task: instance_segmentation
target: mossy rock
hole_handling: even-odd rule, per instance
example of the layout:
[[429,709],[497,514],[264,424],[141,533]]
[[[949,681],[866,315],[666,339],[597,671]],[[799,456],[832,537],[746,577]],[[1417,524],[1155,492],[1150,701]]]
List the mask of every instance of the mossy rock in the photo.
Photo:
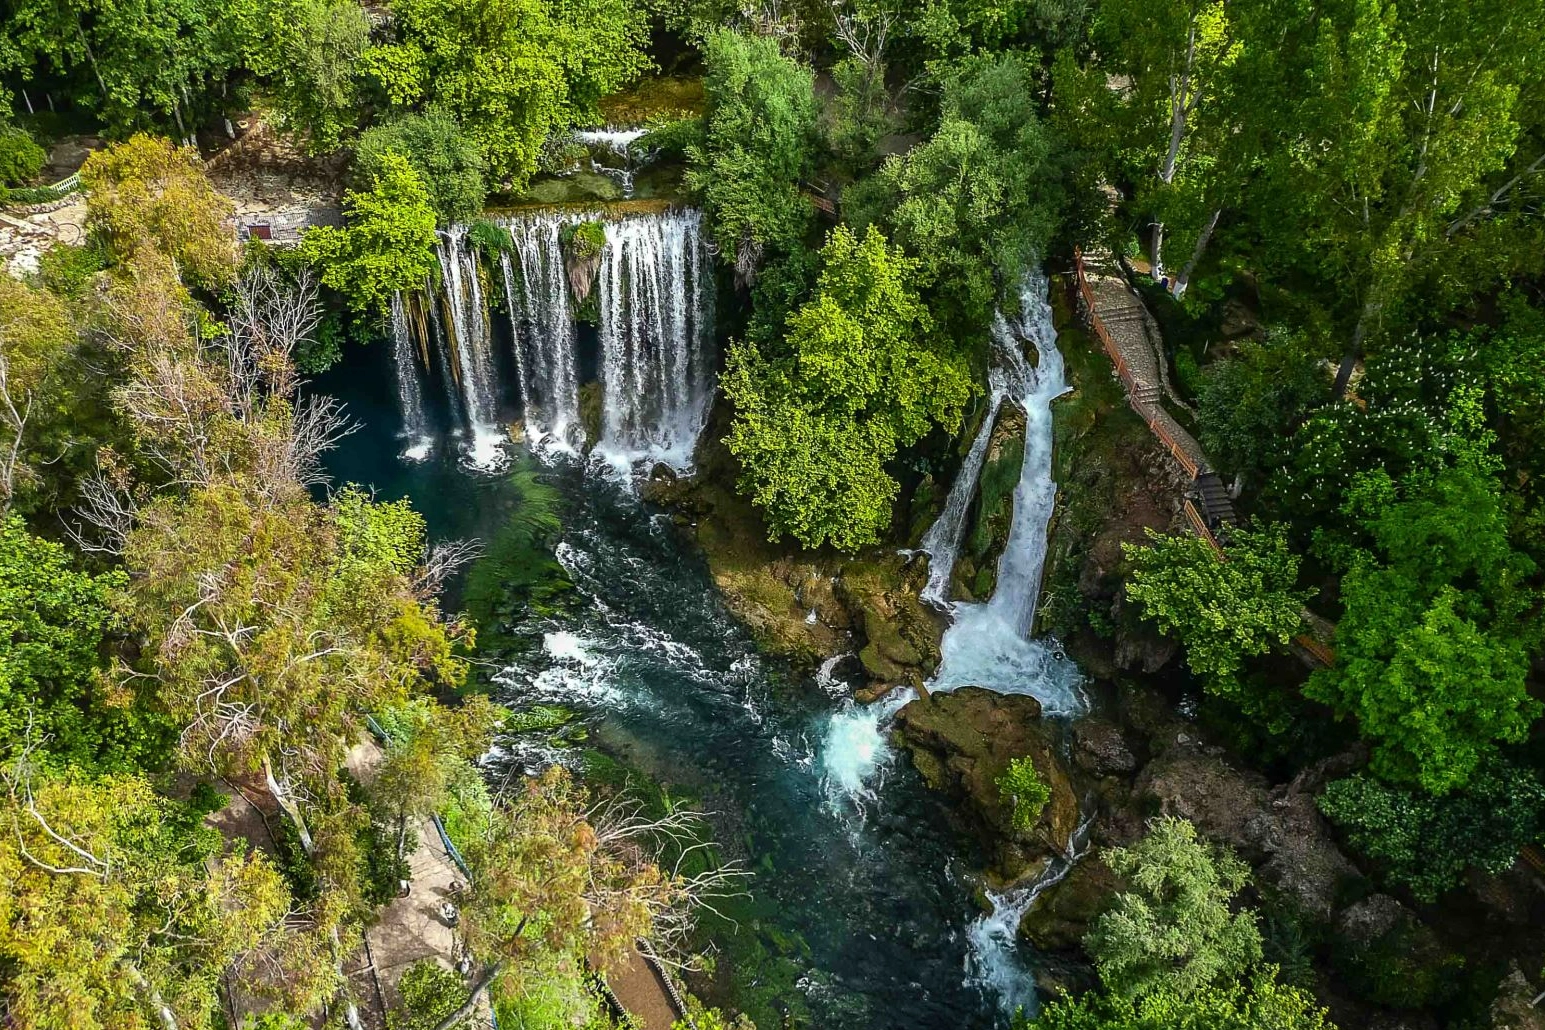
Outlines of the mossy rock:
[[[1064,854],[1080,817],[1078,800],[1069,771],[1062,760],[1057,728],[1042,719],[1040,703],[1028,695],[1002,695],[973,686],[947,693],[932,695],[909,702],[895,717],[896,734],[927,781],[962,801],[960,812],[966,823],[992,850],[996,875],[1007,883],[1020,878],[1054,856]],[[1014,759],[1030,758],[1040,779],[1050,788],[1050,797],[1037,822],[1026,830],[1015,828],[1011,801],[1004,796],[998,782]]]
[[583,384],[579,389],[579,410],[581,426],[585,434],[587,446],[593,446],[600,441],[603,425],[603,401],[601,383],[593,381]]
[[919,686],[931,676],[939,661],[944,626],[938,615],[918,598],[926,577],[926,562],[893,553],[850,561],[843,566],[834,594],[850,614],[865,643],[859,658],[872,679],[882,684]]
[[1117,879],[1096,853],[1082,858],[1063,880],[1045,889],[1022,918],[1019,928],[1020,935],[1039,951],[1048,952],[1077,950],[1092,923],[1109,905],[1119,886]]

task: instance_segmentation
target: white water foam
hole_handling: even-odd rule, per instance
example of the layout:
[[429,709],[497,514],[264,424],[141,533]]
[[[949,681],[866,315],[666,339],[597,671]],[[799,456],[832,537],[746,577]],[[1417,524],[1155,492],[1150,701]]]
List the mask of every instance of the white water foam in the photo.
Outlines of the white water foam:
[[885,733],[893,716],[906,704],[917,696],[913,689],[897,687],[879,701],[865,705],[850,699],[829,716],[819,749],[823,783],[829,807],[840,814],[852,810],[860,801],[874,797],[872,783],[895,756]]
[[[1009,390],[1020,398],[1026,417],[1026,440],[1020,480],[1014,492],[1012,524],[997,570],[997,588],[987,604],[958,604],[953,607],[954,619],[943,640],[941,665],[928,689],[939,693],[965,686],[979,686],[1002,693],[1027,694],[1038,698],[1046,715],[1075,715],[1086,709],[1079,670],[1052,641],[1029,639],[1047,547],[1047,528],[1055,506],[1056,484],[1052,477],[1052,401],[1067,390],[1062,357],[1058,350],[1044,275],[1028,276],[1021,289],[1021,319],[1012,327],[1000,314],[993,325]],[[1015,336],[1035,346],[1038,362],[1033,370],[1023,361]]]

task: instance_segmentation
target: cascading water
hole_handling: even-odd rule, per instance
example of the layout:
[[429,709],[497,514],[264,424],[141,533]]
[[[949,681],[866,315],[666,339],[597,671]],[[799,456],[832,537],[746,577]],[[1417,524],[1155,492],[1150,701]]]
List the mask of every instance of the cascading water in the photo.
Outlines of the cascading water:
[[411,460],[423,460],[429,453],[432,440],[424,401],[422,381],[404,299],[401,292],[393,293],[390,308],[390,323],[392,335],[398,399],[403,421],[403,437],[406,442],[403,456]]
[[930,557],[928,580],[920,595],[922,600],[937,607],[946,607],[948,603],[948,588],[964,534],[966,516],[978,482],[998,412],[1007,391],[1003,371],[995,366],[989,373],[989,402],[980,427],[947,497],[944,509],[922,539],[921,547]]
[[[1047,546],[1046,533],[1056,500],[1056,485],[1052,478],[1052,401],[1067,389],[1044,276],[1029,276],[1021,289],[1021,319],[1013,328],[1000,315],[995,325],[1009,388],[1019,394],[1026,416],[1026,440],[1020,480],[1014,492],[1011,526],[997,570],[997,589],[986,604],[959,604],[954,607],[954,620],[943,638],[941,666],[929,687],[934,693],[971,685],[1006,693],[1030,694],[1038,699],[1047,715],[1075,715],[1086,704],[1078,686],[1081,678],[1076,666],[1047,642],[1029,639]],[[1038,366],[1030,370],[1013,341],[1017,334],[1036,347]]]
[[1019,925],[1025,914],[1043,892],[1066,877],[1087,850],[1091,818],[1085,818],[1071,835],[1066,853],[1053,859],[1039,876],[1030,883],[1003,893],[985,891],[992,910],[973,921],[965,932],[971,950],[966,961],[970,980],[995,993],[1003,1011],[1010,1014],[1020,1011],[1033,1016],[1036,998],[1032,976],[1020,960],[1018,945]]
[[466,226],[454,226],[441,235],[437,251],[451,317],[452,341],[462,398],[471,436],[469,457],[476,466],[496,465],[505,435],[499,428],[495,386],[496,378],[485,303],[478,274],[476,249],[468,244]]
[[[698,210],[627,216],[604,222],[606,241],[597,257],[602,431],[594,451],[619,470],[659,461],[684,470],[706,419],[714,386],[712,275]],[[510,316],[520,395],[530,441],[538,450],[549,444],[571,452],[584,443],[580,408],[580,342],[562,237],[564,227],[588,220],[586,212],[543,212],[500,220],[513,239],[514,251],[498,255],[497,271]],[[505,436],[500,427],[498,366],[479,269],[479,254],[462,225],[444,232],[437,248],[449,325],[433,302],[428,305],[439,365],[452,405],[470,432],[473,464],[497,464]]]
[[678,468],[689,466],[695,441],[705,423],[712,394],[712,294],[705,286],[701,212],[693,210],[610,223],[600,265],[602,434],[597,450],[613,464],[626,468],[640,461],[663,462]]
[[533,215],[509,222],[518,269],[508,252],[500,255],[501,270],[513,328],[515,354],[526,426],[534,445],[549,439],[564,448],[572,449],[580,430],[576,337],[560,235],[569,219],[550,213]]
[[622,190],[624,198],[631,198],[634,194],[635,155],[632,150],[632,144],[642,137],[647,130],[640,128],[618,129],[614,127],[596,130],[581,130],[574,133],[573,138],[577,143],[606,151],[620,159],[621,167],[614,167],[591,158],[592,170],[617,180]]
[[[1028,639],[1046,550],[1046,533],[1057,490],[1051,475],[1052,421],[1050,403],[1067,389],[1043,276],[1028,276],[1021,293],[1022,319],[1013,327],[1001,314],[995,318],[994,335],[1002,390],[1018,398],[1026,414],[1026,444],[1020,479],[1014,494],[1011,528],[998,568],[997,589],[988,604],[957,604],[952,607],[954,618],[942,641],[942,663],[928,690],[943,693],[967,685],[1036,696],[1047,715],[1072,715],[1084,709],[1078,668],[1047,642]],[[823,756],[832,755],[842,774],[828,777],[855,801],[865,796],[871,778],[891,760],[884,726],[900,705],[891,707],[888,700],[865,708],[847,707],[833,714],[826,729]],[[956,523],[929,534],[938,550],[931,552],[930,587],[939,575],[938,597],[947,584],[968,503],[981,462],[969,457],[960,478],[973,484],[957,497],[954,488],[945,513]],[[1022,356],[1018,337],[1036,346],[1038,365],[1032,370]],[[986,425],[972,445],[974,450],[991,433]]]

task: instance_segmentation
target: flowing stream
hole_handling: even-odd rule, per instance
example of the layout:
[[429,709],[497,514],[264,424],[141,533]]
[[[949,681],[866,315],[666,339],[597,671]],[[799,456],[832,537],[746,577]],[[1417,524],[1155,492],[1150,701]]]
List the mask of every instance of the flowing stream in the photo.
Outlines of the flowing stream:
[[[665,514],[650,510],[622,480],[578,459],[583,378],[600,383],[601,433],[594,452],[618,468],[655,460],[686,464],[712,394],[712,307],[699,214],[676,212],[610,222],[596,274],[599,327],[590,356],[572,318],[560,238],[570,215],[507,220],[516,250],[480,271],[465,230],[451,230],[441,244],[444,302],[426,305],[431,338],[415,348],[404,304],[393,306],[393,365],[358,347],[317,388],[341,397],[366,430],[346,439],[329,464],[337,481],[371,484],[382,498],[411,496],[436,538],[471,535],[495,542],[522,516],[532,475],[554,499],[561,529],[550,554],[490,555],[495,577],[555,558],[571,600],[542,606],[500,605],[502,628],[534,645],[500,654],[496,693],[511,706],[558,705],[573,712],[582,731],[565,746],[514,738],[500,745],[501,761],[521,767],[555,760],[586,771],[637,777],[706,806],[717,839],[754,874],[747,897],[728,902],[704,927],[720,965],[713,982],[696,984],[711,1000],[750,1012],[760,1025],[865,1030],[894,1027],[947,1030],[1002,1027],[1015,1006],[1033,1002],[1032,979],[1020,961],[1014,929],[1028,904],[1076,858],[1072,853],[1036,884],[990,900],[994,911],[979,916],[970,871],[983,865],[977,846],[952,828],[943,796],[928,790],[886,742],[886,725],[912,695],[903,689],[870,706],[854,702],[837,655],[815,677],[800,678],[762,657],[723,606],[704,566]],[[1042,279],[1027,284],[1021,320],[996,325],[1000,358],[992,400],[1016,399],[1028,413],[1025,458],[995,595],[987,604],[956,605],[934,691],[971,684],[1035,694],[1051,714],[1079,710],[1078,671],[1046,642],[1028,640],[1055,489],[1050,477],[1051,401],[1065,389]],[[972,447],[953,520],[929,535],[946,585],[993,419],[990,412]],[[535,453],[498,446],[498,460],[479,453],[479,439],[518,403]],[[446,448],[418,451],[416,442],[469,435],[473,468]],[[503,294],[509,336],[495,331],[483,284]],[[406,457],[382,442],[404,436],[415,446]],[[1024,361],[1019,341],[1035,346],[1036,367]],[[427,350],[438,364],[429,370],[414,356]],[[438,374],[446,403],[431,403]]]

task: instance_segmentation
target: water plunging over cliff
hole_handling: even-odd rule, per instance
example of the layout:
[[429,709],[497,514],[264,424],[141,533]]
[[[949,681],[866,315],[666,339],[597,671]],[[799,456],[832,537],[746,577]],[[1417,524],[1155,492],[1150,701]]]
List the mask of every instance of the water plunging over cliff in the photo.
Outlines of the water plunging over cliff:
[[390,307],[390,320],[399,407],[403,418],[404,457],[413,460],[421,460],[428,455],[432,440],[424,401],[422,380],[415,354],[415,346],[403,296],[399,291],[393,295]]
[[[999,364],[992,382],[993,395],[1015,396],[1026,412],[1026,444],[1020,480],[1014,492],[1012,525],[998,566],[997,589],[989,603],[952,605],[953,621],[942,642],[943,660],[928,689],[943,693],[967,685],[1036,696],[1047,715],[1072,715],[1084,710],[1079,669],[1049,642],[1029,639],[1046,549],[1046,531],[1057,493],[1051,470],[1052,429],[1050,403],[1067,390],[1043,275],[1027,277],[1021,296],[1022,317],[1012,325],[1001,315],[996,316],[993,331]],[[830,797],[845,804],[857,803],[871,790],[872,780],[891,760],[887,723],[900,705],[887,701],[864,707],[850,705],[830,716],[821,746]],[[993,420],[986,418],[940,520],[924,538],[931,555],[930,579],[922,597],[942,604],[974,487]],[[1034,369],[1023,359],[1020,339],[1035,346],[1039,361]],[[904,701],[910,692],[895,691]]]
[[[1014,493],[1011,527],[998,567],[997,588],[987,604],[956,604],[954,619],[942,642],[943,661],[929,689],[938,692],[972,684],[1004,693],[1030,694],[1040,701],[1046,715],[1071,715],[1082,711],[1086,703],[1079,689],[1080,673],[1050,642],[1029,639],[1047,547],[1046,533],[1057,495],[1052,475],[1052,401],[1067,390],[1044,276],[1028,277],[1021,290],[1021,317],[1012,327],[1000,315],[994,326],[1009,387],[1020,399],[1026,415],[1026,437],[1021,477]],[[1037,348],[1037,368],[1028,368],[1012,338],[1017,335]]]
[[472,247],[468,244],[465,226],[454,226],[442,234],[436,248],[450,317],[449,341],[470,437],[470,456],[475,465],[485,466],[495,462],[504,434],[499,428],[495,369],[484,298]]
[[[463,225],[444,232],[437,249],[441,272],[442,302],[428,304],[440,374],[471,439],[470,456],[476,465],[496,463],[512,413],[501,409],[501,397],[517,392],[527,435],[534,447],[574,450],[585,443],[581,415],[581,334],[575,325],[578,306],[568,272],[572,259],[561,240],[564,228],[589,218],[581,212],[544,212],[501,219],[514,244],[513,251],[482,254]],[[712,275],[698,210],[679,210],[605,220],[606,241],[596,257],[595,300],[599,317],[601,439],[588,441],[609,464],[624,469],[645,461],[688,467],[695,441],[706,420],[714,383]],[[512,341],[517,391],[500,382],[500,361],[486,292],[502,291]],[[402,380],[408,379],[408,365],[399,365]]]
[[607,226],[607,244],[602,253],[599,281],[601,317],[601,370],[603,421],[599,451],[616,465],[645,459],[682,467],[690,463],[692,449],[706,419],[713,388],[711,345],[712,294],[702,281],[706,254],[701,235],[701,213],[695,211],[624,220]]
[[544,437],[570,449],[581,435],[579,405],[576,337],[560,237],[566,218],[555,214],[536,214],[509,226],[515,245],[514,262],[510,253],[500,254],[500,264],[507,305],[512,321],[515,357],[526,426],[536,444]]

